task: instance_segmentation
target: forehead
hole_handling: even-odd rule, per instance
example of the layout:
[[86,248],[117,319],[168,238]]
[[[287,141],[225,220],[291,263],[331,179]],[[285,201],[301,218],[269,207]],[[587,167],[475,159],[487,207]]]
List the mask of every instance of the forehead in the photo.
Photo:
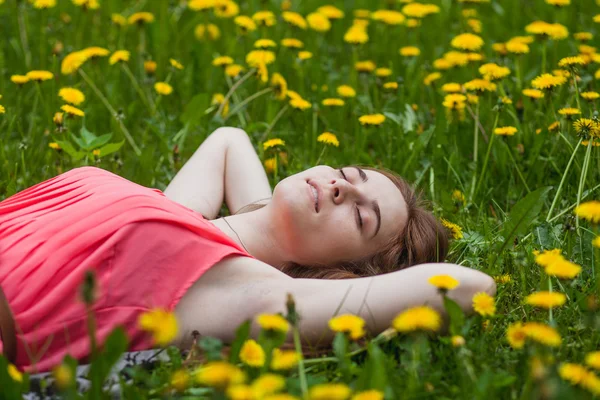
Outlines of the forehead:
[[379,203],[381,214],[381,232],[376,236],[381,236],[382,232],[384,237],[390,237],[387,235],[396,233],[399,225],[404,226],[407,216],[406,202],[398,187],[386,176],[376,171],[368,170],[364,170],[369,180],[364,183],[367,194]]

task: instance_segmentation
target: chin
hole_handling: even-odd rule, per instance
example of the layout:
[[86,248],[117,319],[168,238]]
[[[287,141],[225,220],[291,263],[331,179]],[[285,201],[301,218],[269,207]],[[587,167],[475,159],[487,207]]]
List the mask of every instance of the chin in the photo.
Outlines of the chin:
[[291,181],[288,182],[282,181],[275,187],[270,204],[274,217],[278,222],[279,228],[283,237],[296,247],[303,242],[303,238],[315,231],[313,215],[317,214],[311,211],[309,200],[306,191],[307,182],[303,179],[295,182]]

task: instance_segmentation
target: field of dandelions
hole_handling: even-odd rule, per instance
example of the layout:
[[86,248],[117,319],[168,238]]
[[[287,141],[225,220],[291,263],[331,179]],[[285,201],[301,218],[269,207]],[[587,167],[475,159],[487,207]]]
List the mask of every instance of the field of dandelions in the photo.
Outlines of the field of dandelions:
[[[449,298],[444,302],[451,322],[447,333],[440,334],[440,315],[426,306],[399,312],[389,329],[375,337],[364,330],[364,321],[353,315],[339,315],[328,323],[337,332],[330,351],[324,354],[301,353],[299,345],[282,346],[286,331],[299,329],[293,299],[288,299],[286,315],[257,315],[262,332],[257,341],[248,338],[249,321],[238,329],[235,342],[229,345],[201,336],[188,354],[167,347],[168,358],[151,369],[131,368],[120,389],[124,398],[289,399],[341,399],[478,398],[528,399],[591,398],[600,394],[600,126],[598,120],[600,69],[600,0],[434,0],[427,4],[409,0],[389,1],[209,0],[0,0],[0,200],[74,167],[96,165],[145,186],[162,189],[213,129],[227,124],[245,129],[252,139],[274,186],[281,178],[317,164],[340,165],[355,163],[386,167],[399,173],[422,190],[453,237],[448,261],[479,269],[495,277],[499,287],[495,298],[480,293],[473,298],[475,315],[465,316]],[[34,385],[67,398],[106,398],[102,383],[127,344],[123,331],[116,329],[92,361],[92,390],[79,394],[73,380],[76,361],[69,357],[52,371],[53,382]],[[0,385],[3,398],[16,398],[33,387],[30,377],[0,357]],[[153,334],[158,348],[169,340],[177,329],[172,315],[156,309],[140,317],[139,326]],[[461,283],[448,276],[437,276],[429,282],[440,288],[440,297]],[[82,299],[89,302],[94,283],[91,276],[82,287]]]

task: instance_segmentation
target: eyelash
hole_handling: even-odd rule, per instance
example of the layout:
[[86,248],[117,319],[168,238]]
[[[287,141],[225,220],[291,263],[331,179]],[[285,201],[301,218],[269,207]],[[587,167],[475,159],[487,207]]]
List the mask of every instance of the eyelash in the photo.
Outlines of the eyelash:
[[[361,230],[362,230],[363,224],[363,222],[361,214],[359,208],[358,210],[358,206],[356,206],[356,209],[358,214],[359,222]],[[348,181],[348,180],[342,168],[338,169],[338,170],[343,178],[344,180]]]

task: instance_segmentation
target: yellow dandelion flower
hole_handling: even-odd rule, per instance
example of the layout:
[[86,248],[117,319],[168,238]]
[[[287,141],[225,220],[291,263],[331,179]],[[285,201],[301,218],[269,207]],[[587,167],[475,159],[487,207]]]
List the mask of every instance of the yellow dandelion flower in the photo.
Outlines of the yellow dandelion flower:
[[597,122],[591,119],[587,118],[578,118],[573,124],[574,127],[577,133],[584,136],[593,133],[599,129],[599,126]]
[[212,64],[214,66],[226,66],[232,64],[233,64],[234,61],[232,57],[226,56],[220,56],[213,59]]
[[506,43],[495,43],[493,44],[492,45],[492,49],[496,52],[502,55],[506,55],[507,53]]
[[457,93],[462,91],[462,87],[459,83],[451,82],[450,82],[443,85],[442,84],[441,90],[446,93]]
[[360,117],[359,118],[359,122],[364,126],[380,126],[386,119],[386,118],[383,114],[377,113],[378,114],[364,115]]
[[304,43],[301,41],[297,39],[293,38],[285,38],[281,40],[281,45],[287,48],[294,48],[299,49],[304,47]]
[[589,372],[584,366],[578,364],[570,363],[562,363],[559,368],[559,374],[562,379],[574,385],[580,384],[582,382],[586,379]]
[[428,74],[424,79],[423,83],[427,86],[429,86],[435,81],[440,79],[441,77],[441,73],[437,72],[433,72],[433,73]]
[[482,23],[479,19],[473,18],[471,18],[467,20],[467,23],[472,30],[476,33],[481,33],[482,29]]
[[593,238],[592,244],[594,247],[599,248],[600,248],[600,236],[597,236],[597,238],[596,236],[594,240]]
[[387,77],[391,75],[392,74],[392,70],[389,68],[377,68],[375,71],[375,75],[379,77]]
[[215,0],[189,0],[188,4],[188,8],[189,8],[194,11],[203,11],[208,10],[214,7],[215,5]]
[[271,363],[270,368],[274,370],[288,370],[296,366],[300,358],[299,353],[293,350],[281,350],[277,348],[273,350]]
[[307,15],[306,19],[309,27],[314,30],[320,32],[325,32],[331,30],[331,23],[329,19],[323,14],[319,12],[315,12]]
[[563,76],[558,76],[546,73],[533,79],[531,83],[534,88],[548,90],[566,83],[566,78]]
[[22,374],[13,363],[9,363],[7,369],[10,376],[14,381],[21,383],[23,380]]
[[580,109],[567,107],[568,108],[562,108],[558,110],[558,113],[565,116],[569,117],[575,115],[581,114],[581,111],[579,110]]
[[111,21],[116,25],[121,26],[125,26],[127,23],[127,19],[123,16],[121,14],[113,13],[111,16]]
[[251,385],[252,393],[254,398],[258,399],[262,399],[266,396],[273,394],[282,390],[285,388],[285,378],[279,375],[271,373],[265,373],[254,380]]
[[155,73],[157,67],[157,63],[156,62],[151,60],[146,60],[148,61],[144,61],[143,67],[144,65],[144,71],[149,75],[151,75]]
[[517,54],[526,54],[530,52],[530,49],[527,43],[523,43],[522,41],[516,40],[509,40],[505,45],[506,51],[510,53]]
[[451,196],[453,201],[460,203],[465,203],[465,199],[466,201],[464,194],[459,190],[457,189],[453,191]]
[[74,4],[83,8],[92,9],[92,10],[97,9],[100,7],[98,0],[72,0],[73,4]]
[[309,389],[309,400],[346,400],[351,394],[351,389],[346,385],[342,383],[324,383],[322,384],[318,384],[314,386]]
[[496,309],[495,302],[494,298],[485,292],[478,292],[473,296],[472,301],[474,310],[479,314],[483,316],[494,316]]
[[235,64],[230,64],[232,65],[227,65],[225,68],[225,74],[233,78],[237,77],[240,73],[244,71],[244,69],[241,65]]
[[566,301],[566,297],[563,293],[543,291],[540,291],[527,296],[525,299],[525,303],[531,305],[548,309],[556,307],[563,305]]
[[52,8],[56,6],[56,0],[34,0],[33,3],[33,7],[37,9],[45,9]]
[[260,367],[264,365],[265,359],[265,354],[264,350],[256,341],[252,339],[247,339],[244,343],[240,351],[239,355],[242,362],[250,366],[255,367]]
[[271,86],[273,87],[275,96],[278,100],[285,100],[287,93],[287,83],[281,74],[277,73],[273,73],[271,80]]
[[523,324],[519,322],[510,325],[507,330],[506,335],[507,341],[509,342],[510,346],[516,349],[521,349],[524,345],[527,338],[526,331]]
[[582,203],[575,209],[575,213],[578,217],[589,221],[595,224],[600,223],[600,201],[595,200]]
[[457,335],[455,335],[451,337],[451,343],[453,347],[460,347],[464,346],[466,342],[463,336]]
[[580,93],[581,97],[585,99],[585,100],[592,101],[597,99],[600,98],[600,93],[593,91],[585,91],[587,92],[582,92]]
[[85,101],[85,95],[79,90],[74,88],[67,87],[59,89],[58,96],[62,98],[66,102],[75,105],[79,105]]
[[338,86],[336,90],[338,94],[342,97],[349,98],[354,97],[356,96],[356,92],[351,86],[345,85],[340,85],[342,86]]
[[389,90],[394,90],[398,89],[399,86],[397,82],[387,82],[383,84],[383,88]]
[[477,51],[483,46],[484,42],[482,38],[474,34],[470,33],[465,33],[457,36],[453,38],[451,42],[451,46],[462,50]]
[[514,127],[510,126],[505,126],[507,127],[501,127],[495,128],[494,133],[494,134],[498,135],[507,136],[513,136],[517,131],[518,130]]
[[436,5],[432,4],[423,4],[416,2],[412,2],[405,5],[401,10],[402,13],[408,17],[421,19],[431,14],[438,13],[440,12],[440,8]]
[[550,276],[558,277],[564,279],[572,279],[576,276],[581,272],[581,267],[576,264],[569,261],[560,256],[558,259],[548,264],[545,268],[545,273]]
[[585,358],[585,363],[589,366],[597,370],[600,370],[600,351],[595,351],[587,354]]
[[[271,315],[261,314],[258,320],[259,324],[265,329],[278,329],[282,330],[287,331],[288,327],[288,323],[284,318],[277,314]],[[263,143],[263,151],[277,146],[283,146],[286,144],[282,139],[277,138],[268,140]],[[280,328],[273,328],[276,324]],[[285,329],[282,328],[285,327]]]
[[28,82],[29,82],[30,78],[25,75],[12,75],[10,79],[12,80],[10,81],[18,85],[22,85]]
[[332,145],[336,147],[339,147],[339,142],[335,134],[328,132],[324,132],[317,137],[317,141],[321,143]]
[[374,62],[370,60],[365,60],[367,61],[360,61],[355,63],[355,69],[359,72],[371,72],[375,70],[376,66]]
[[365,321],[360,317],[355,315],[349,314],[345,314],[330,319],[328,323],[330,329],[336,332],[345,332],[350,334],[353,339],[357,339],[365,335],[364,329]]
[[183,70],[184,68],[184,67],[178,60],[171,58],[169,60],[170,65],[174,68],[179,70]]
[[380,391],[375,389],[371,389],[354,394],[350,400],[383,400],[384,398],[384,393]]
[[53,121],[57,126],[61,126],[63,123],[64,114],[60,112],[56,112],[53,117]]
[[504,78],[510,74],[510,69],[506,67],[500,66],[494,63],[486,63],[479,68],[479,73],[487,80],[492,81]]
[[504,274],[502,275],[498,275],[493,277],[494,281],[497,283],[502,284],[506,284],[511,282],[512,280],[511,276],[508,274]]
[[273,63],[275,60],[275,55],[272,51],[266,50],[251,50],[246,56],[246,63],[254,68],[260,64],[268,65]]
[[459,239],[463,238],[462,228],[458,225],[447,220],[441,217],[440,222],[441,222],[443,226],[450,230],[454,239]]
[[[212,97],[211,101],[211,105],[215,105],[220,106],[225,100],[225,96],[221,93],[215,93]],[[224,117],[228,114],[229,110],[229,101],[226,101],[221,112],[221,116]]]
[[128,62],[130,58],[130,52],[126,50],[119,50],[115,52],[110,56],[109,60],[109,64],[112,65],[116,64],[118,62]]
[[214,14],[219,18],[230,18],[234,17],[239,14],[239,6],[236,2],[229,0],[216,0],[214,8]]
[[527,322],[524,327],[527,337],[541,344],[552,347],[556,347],[560,345],[561,341],[561,337],[559,333],[553,328],[545,324],[537,322]]
[[53,73],[49,71],[39,70],[35,70],[28,72],[26,75],[29,80],[33,81],[37,81],[39,82],[49,80],[53,78],[54,74]]
[[527,97],[534,99],[539,99],[544,97],[544,93],[541,91],[537,89],[533,89],[527,88],[528,89],[523,89],[522,94],[526,96]]
[[309,51],[301,51],[299,52],[298,53],[298,58],[301,60],[305,60],[309,59],[313,57],[313,53]]
[[322,105],[327,106],[344,106],[345,103],[343,99],[335,98],[327,98],[322,101]]
[[165,82],[156,82],[154,86],[155,91],[159,94],[162,95],[166,96],[171,94],[173,90],[172,86],[169,84]]
[[284,20],[284,21],[293,26],[299,28],[303,30],[307,29],[308,24],[307,23],[305,18],[300,14],[296,12],[288,11],[286,11],[281,14]]
[[256,41],[255,40],[254,47],[262,49],[265,49],[271,47],[275,47],[277,46],[275,42],[273,40],[269,39],[260,39]]
[[139,12],[131,15],[128,19],[128,24],[131,25],[136,24],[140,25],[140,26],[145,24],[152,23],[153,22],[155,18],[153,14],[149,12]]
[[234,18],[234,22],[242,31],[244,33],[253,31],[257,29],[257,26],[255,22],[251,17],[243,15],[239,15]]
[[318,8],[317,11],[318,12],[326,16],[327,18],[332,19],[340,19],[344,18],[345,15],[343,11],[336,7],[332,5],[325,5]]
[[268,27],[272,26],[276,24],[276,18],[273,12],[262,10],[264,11],[259,11],[255,13],[252,15],[252,19],[259,25],[267,26]]
[[395,317],[392,323],[393,328],[400,332],[410,332],[418,330],[423,330],[436,331],[440,328],[441,322],[441,317],[436,311],[428,306],[417,306],[406,310]]
[[197,369],[194,373],[196,381],[202,385],[221,388],[225,388],[230,385],[244,383],[246,380],[246,375],[241,369],[225,361],[211,361]]
[[346,32],[344,35],[343,40],[348,43],[355,44],[363,44],[368,42],[369,38],[368,34],[365,28],[359,25],[352,25]]
[[201,41],[205,39],[213,40],[217,40],[221,35],[220,29],[214,24],[197,24],[194,30],[194,35],[196,39]]
[[497,90],[497,85],[490,81],[485,79],[474,79],[469,81],[464,84],[464,88],[469,91],[474,91],[481,92],[488,91],[493,92]]
[[60,364],[52,368],[52,375],[55,380],[56,384],[60,390],[64,390],[70,387],[74,382],[74,375],[70,367],[64,364]]
[[70,105],[64,105],[62,106],[61,107],[61,111],[62,110],[68,114],[74,116],[78,116],[82,117],[85,115],[84,111]]
[[543,21],[535,21],[525,27],[526,32],[537,35],[543,37],[548,37],[555,40],[559,40],[567,38],[569,33],[567,28],[563,25],[557,23],[553,24],[548,23]]
[[437,275],[431,276],[428,280],[428,282],[439,289],[446,291],[451,290],[455,288],[459,285],[459,281],[453,277],[449,275]]
[[0,114],[5,114],[6,110],[4,106],[0,105]]
[[388,10],[382,9],[384,10],[377,10],[371,14],[371,19],[382,22],[389,25],[399,25],[405,22],[406,18],[402,13],[397,11],[392,10]]
[[[289,329],[289,322],[282,316],[278,314],[261,314],[257,317],[257,321],[261,328],[265,330],[279,331],[285,334]],[[273,147],[278,146],[284,146],[285,142],[282,140],[277,138],[275,139],[270,139],[263,143],[263,149],[266,150]]]
[[401,56],[406,57],[415,57],[420,55],[420,50],[418,47],[412,46],[407,46],[400,48],[399,53]]
[[161,346],[165,346],[172,342],[172,340],[176,337],[178,330],[178,323],[174,313],[160,309],[154,309],[143,313],[138,318],[138,326],[143,330],[151,333],[155,343]]
[[584,65],[585,63],[584,59],[579,56],[575,56],[573,57],[566,57],[561,59],[558,63],[559,67],[573,67],[579,65]]
[[451,110],[460,110],[465,108],[465,103],[464,103],[467,99],[468,98],[464,95],[455,93],[453,94],[449,94],[444,97],[443,106],[448,109]]
[[571,0],[545,0],[545,1],[547,4],[559,7],[563,7],[571,4]]
[[170,386],[178,392],[182,392],[186,390],[189,385],[190,381],[190,376],[186,369],[178,369],[172,373],[169,382]]
[[266,159],[263,164],[266,172],[269,173],[273,173],[277,166],[277,159],[273,157],[273,158]]

